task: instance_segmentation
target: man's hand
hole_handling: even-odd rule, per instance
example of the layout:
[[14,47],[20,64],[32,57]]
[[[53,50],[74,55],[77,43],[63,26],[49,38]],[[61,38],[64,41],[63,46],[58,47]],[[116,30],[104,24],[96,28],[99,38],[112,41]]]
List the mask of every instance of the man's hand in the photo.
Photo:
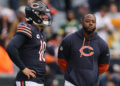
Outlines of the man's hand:
[[31,78],[29,77],[36,78],[36,72],[35,71],[28,68],[23,69],[22,71],[28,78],[29,79]]

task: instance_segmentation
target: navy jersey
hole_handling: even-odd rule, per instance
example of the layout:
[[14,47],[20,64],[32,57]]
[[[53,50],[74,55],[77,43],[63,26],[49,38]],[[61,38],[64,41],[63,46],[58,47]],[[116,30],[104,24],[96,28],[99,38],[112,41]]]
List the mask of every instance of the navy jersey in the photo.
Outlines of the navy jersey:
[[[74,84],[76,86],[97,86],[98,82],[98,79],[99,73],[104,71],[106,66],[108,67],[110,59],[109,49],[107,45],[97,34],[98,33],[94,33],[92,37],[88,40],[89,39],[85,39],[84,35],[82,31],[83,30],[79,30],[79,31],[72,34],[66,37],[65,38],[62,42],[59,49],[58,54],[58,62],[62,69],[65,69],[63,68],[66,64],[65,73],[65,79],[70,82]],[[102,65],[105,68],[101,68]]]
[[[19,49],[19,54],[20,58],[25,65],[27,67],[36,71],[37,74],[35,79],[30,78],[32,79],[29,80],[35,81],[39,83],[42,82],[38,80],[41,80],[39,79],[44,80],[45,70],[45,63],[44,52],[46,48],[46,37],[44,31],[39,31],[39,29],[35,26],[27,24],[19,24],[17,28],[16,36],[17,35],[24,35],[26,38],[25,42],[23,44]],[[28,76],[26,76],[20,71],[17,76],[17,80],[28,80],[27,77]]]

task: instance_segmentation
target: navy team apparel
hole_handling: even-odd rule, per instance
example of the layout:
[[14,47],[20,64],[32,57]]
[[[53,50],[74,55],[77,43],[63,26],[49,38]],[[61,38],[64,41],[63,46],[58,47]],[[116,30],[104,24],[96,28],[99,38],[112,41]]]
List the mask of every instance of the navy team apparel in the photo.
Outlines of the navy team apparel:
[[[20,70],[17,75],[16,80],[17,81],[33,81],[39,83],[44,83],[45,75],[45,65],[46,65],[44,56],[44,52],[46,48],[46,38],[44,30],[40,31],[39,30],[36,26],[28,24],[22,23],[18,25],[16,34],[15,35],[9,44],[8,43],[7,49],[6,49],[9,55],[12,60],[20,69]],[[22,71],[22,70],[27,67],[28,68],[36,71],[36,78],[32,78],[32,76],[29,80],[28,77],[23,74]]]
[[96,32],[95,31],[93,35],[90,39],[86,39],[82,31],[83,30],[80,30],[72,34],[65,37],[61,44],[59,48],[58,55],[58,63],[60,66],[65,72],[65,80],[69,81],[71,83],[76,86],[98,86],[98,80],[99,82],[98,76],[103,73],[108,69],[110,60],[110,55],[108,46],[103,39],[102,39],[98,36]]

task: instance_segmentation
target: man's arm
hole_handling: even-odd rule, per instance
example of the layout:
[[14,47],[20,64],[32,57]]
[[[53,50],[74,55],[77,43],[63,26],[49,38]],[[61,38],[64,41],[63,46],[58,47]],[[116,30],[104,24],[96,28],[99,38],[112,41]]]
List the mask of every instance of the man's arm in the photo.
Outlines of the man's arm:
[[35,71],[27,68],[20,58],[19,55],[18,49],[22,46],[26,39],[26,36],[25,35],[17,34],[13,37],[13,38],[8,45],[6,49],[8,53],[8,54],[13,62],[21,69],[19,70],[23,70],[22,71],[28,78],[29,79],[31,75],[34,79],[36,76],[35,77],[36,72]]
[[30,27],[27,26],[29,25],[22,23],[17,26],[17,30],[16,34],[13,38],[8,45],[6,49],[11,59],[21,70],[25,69],[26,66],[24,64],[21,60],[19,56],[19,54],[18,49],[22,46],[25,41],[26,40],[32,38],[32,32]]
[[110,54],[109,49],[107,44],[105,43],[106,44],[102,45],[103,49],[102,47],[102,52],[99,58],[99,73],[101,74],[108,70],[110,62]]
[[21,60],[19,56],[19,54],[18,50],[23,44],[25,40],[25,36],[20,34],[16,34],[13,38],[8,45],[6,49],[11,59],[20,69],[20,70],[24,70],[23,69],[27,67],[24,65],[24,64]]
[[70,52],[69,54],[70,50],[70,41],[69,43],[67,39],[64,39],[61,44],[58,51],[58,64],[64,72],[65,72],[67,65],[69,56]]

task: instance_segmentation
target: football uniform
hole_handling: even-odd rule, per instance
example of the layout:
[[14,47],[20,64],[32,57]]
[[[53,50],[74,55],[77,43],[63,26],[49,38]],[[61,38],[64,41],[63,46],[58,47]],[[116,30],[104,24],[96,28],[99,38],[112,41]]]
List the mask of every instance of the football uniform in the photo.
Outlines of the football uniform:
[[[12,59],[13,59],[13,62],[15,61],[15,62],[20,69],[21,69],[17,75],[16,80],[19,81],[33,81],[38,83],[42,83],[44,82],[45,72],[45,66],[46,62],[45,64],[44,52],[46,48],[46,37],[44,31],[45,30],[39,31],[39,30],[36,26],[28,24],[22,23],[18,25],[17,30],[17,31],[14,38],[13,38],[9,44],[7,49],[8,53]],[[14,50],[10,49],[9,50],[9,45],[10,47],[12,42],[14,42],[13,45],[15,45],[15,43],[19,53],[19,57],[21,61],[18,65],[18,63],[14,59],[16,59],[11,57],[14,57],[14,55],[10,53]],[[26,67],[28,68],[36,71],[36,77],[35,79],[33,78],[28,79],[28,77],[22,73],[24,72],[20,71],[25,68]],[[22,40],[17,40],[17,38],[18,38],[21,37],[22,35],[25,39],[22,41],[25,41],[21,43],[20,46],[18,46],[19,44]],[[14,49],[14,46],[11,47]],[[16,39],[16,35],[17,37]]]
[[[17,81],[16,84],[18,86],[21,84],[23,86],[42,86],[44,85],[45,71],[45,65],[46,65],[44,56],[44,52],[46,48],[46,37],[43,28],[45,26],[51,25],[51,21],[52,19],[50,14],[50,10],[48,8],[43,2],[39,1],[33,1],[26,6],[25,10],[26,22],[28,23],[22,23],[18,25],[16,34],[15,35],[8,45],[6,49],[11,59],[20,69],[19,73],[17,74],[16,81]],[[28,72],[28,75],[25,73]],[[31,77],[30,78],[30,79],[27,78]],[[35,78],[32,78],[33,77]]]

